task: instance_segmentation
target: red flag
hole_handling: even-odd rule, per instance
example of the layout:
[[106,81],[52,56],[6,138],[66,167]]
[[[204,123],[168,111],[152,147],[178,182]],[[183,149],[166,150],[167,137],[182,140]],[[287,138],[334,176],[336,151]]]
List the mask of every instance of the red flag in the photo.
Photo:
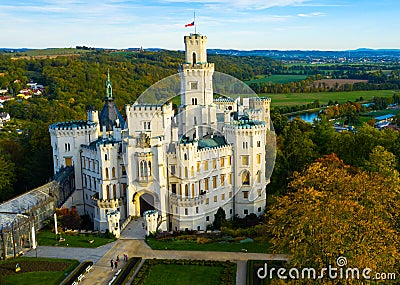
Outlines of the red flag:
[[194,26],[194,21],[188,24],[185,24],[185,27]]

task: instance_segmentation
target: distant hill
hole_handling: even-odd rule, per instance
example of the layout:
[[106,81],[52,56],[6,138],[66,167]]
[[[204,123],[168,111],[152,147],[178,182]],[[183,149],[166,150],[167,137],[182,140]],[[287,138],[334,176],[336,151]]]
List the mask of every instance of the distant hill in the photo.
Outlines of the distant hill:
[[277,59],[300,59],[323,58],[331,58],[335,59],[342,58],[357,58],[357,59],[366,57],[371,58],[400,58],[400,49],[375,49],[362,48],[354,50],[332,51],[308,50],[285,50],[287,51],[279,50],[255,50],[215,49],[209,49],[207,50],[209,54],[229,55],[242,56],[262,56],[269,57]]

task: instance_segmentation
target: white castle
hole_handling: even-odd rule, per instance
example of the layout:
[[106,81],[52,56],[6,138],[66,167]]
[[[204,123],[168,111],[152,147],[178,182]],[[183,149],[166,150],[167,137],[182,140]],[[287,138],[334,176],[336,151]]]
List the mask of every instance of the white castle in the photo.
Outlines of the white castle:
[[99,116],[97,111],[89,110],[87,121],[75,121],[55,123],[49,127],[54,163],[54,174],[67,166],[74,166],[75,191],[67,203],[76,207],[80,214],[88,214],[93,220],[95,230],[108,230],[119,236],[122,224],[132,216],[141,216],[147,210],[158,210],[158,229],[166,231],[179,230],[205,230],[213,221],[218,208],[222,207],[228,219],[236,215],[243,217],[252,213],[259,215],[263,213],[266,201],[266,185],[270,182],[266,176],[266,141],[270,126],[270,99],[254,97],[247,100],[247,106],[240,107],[240,101],[227,98],[213,98],[213,82],[214,64],[207,62],[206,45],[207,37],[199,34],[192,34],[184,37],[185,49],[185,62],[179,68],[181,103],[176,114],[170,101],[160,105],[136,103],[125,106],[126,122],[113,102],[112,87],[109,74],[106,83],[106,95],[105,104]]

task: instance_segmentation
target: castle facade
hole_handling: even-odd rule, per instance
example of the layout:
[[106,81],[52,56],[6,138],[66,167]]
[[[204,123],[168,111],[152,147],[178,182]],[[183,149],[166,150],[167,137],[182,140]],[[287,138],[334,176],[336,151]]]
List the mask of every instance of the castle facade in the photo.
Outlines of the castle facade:
[[262,215],[266,201],[266,187],[269,181],[266,175],[266,142],[270,126],[270,98],[251,97],[241,105],[240,99],[224,98],[214,98],[213,89],[214,64],[207,62],[206,43],[208,37],[198,34],[191,34],[184,37],[185,49],[185,63],[181,64],[179,71],[180,81],[180,105],[176,111],[170,102],[159,104],[136,103],[125,106],[125,120],[113,102],[112,85],[109,74],[107,79],[105,104],[100,114],[94,110],[89,110],[87,120],[54,123],[49,127],[53,156],[55,173],[65,166],[75,166],[75,191],[68,203],[76,207],[81,214],[88,214],[93,220],[95,230],[108,230],[119,236],[121,225],[131,216],[142,216],[146,210],[158,211],[158,230],[204,230],[213,222],[215,213],[221,206],[228,219],[236,215],[243,217],[249,214]]

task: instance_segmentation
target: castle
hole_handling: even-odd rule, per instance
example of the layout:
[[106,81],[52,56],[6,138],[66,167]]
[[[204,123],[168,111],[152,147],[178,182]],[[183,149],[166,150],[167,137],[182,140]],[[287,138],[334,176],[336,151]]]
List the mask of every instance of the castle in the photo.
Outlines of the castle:
[[54,173],[67,166],[74,166],[75,176],[75,191],[69,200],[70,205],[75,206],[81,214],[88,214],[93,220],[95,230],[108,230],[119,236],[122,223],[134,216],[140,216],[147,210],[158,210],[158,229],[163,230],[205,230],[213,221],[218,208],[223,207],[227,219],[236,215],[243,217],[249,214],[262,214],[266,203],[266,186],[269,182],[266,173],[267,156],[266,149],[266,140],[270,127],[270,98],[249,97],[245,104],[240,104],[240,99],[224,98],[214,98],[213,89],[214,64],[207,62],[206,43],[208,37],[196,33],[184,37],[185,49],[185,62],[179,67],[180,89],[180,105],[176,113],[169,101],[161,104],[136,103],[125,106],[126,121],[113,102],[112,85],[109,74],[107,78],[105,104],[100,114],[94,110],[88,110],[87,121],[56,122],[49,127],[54,163]]

